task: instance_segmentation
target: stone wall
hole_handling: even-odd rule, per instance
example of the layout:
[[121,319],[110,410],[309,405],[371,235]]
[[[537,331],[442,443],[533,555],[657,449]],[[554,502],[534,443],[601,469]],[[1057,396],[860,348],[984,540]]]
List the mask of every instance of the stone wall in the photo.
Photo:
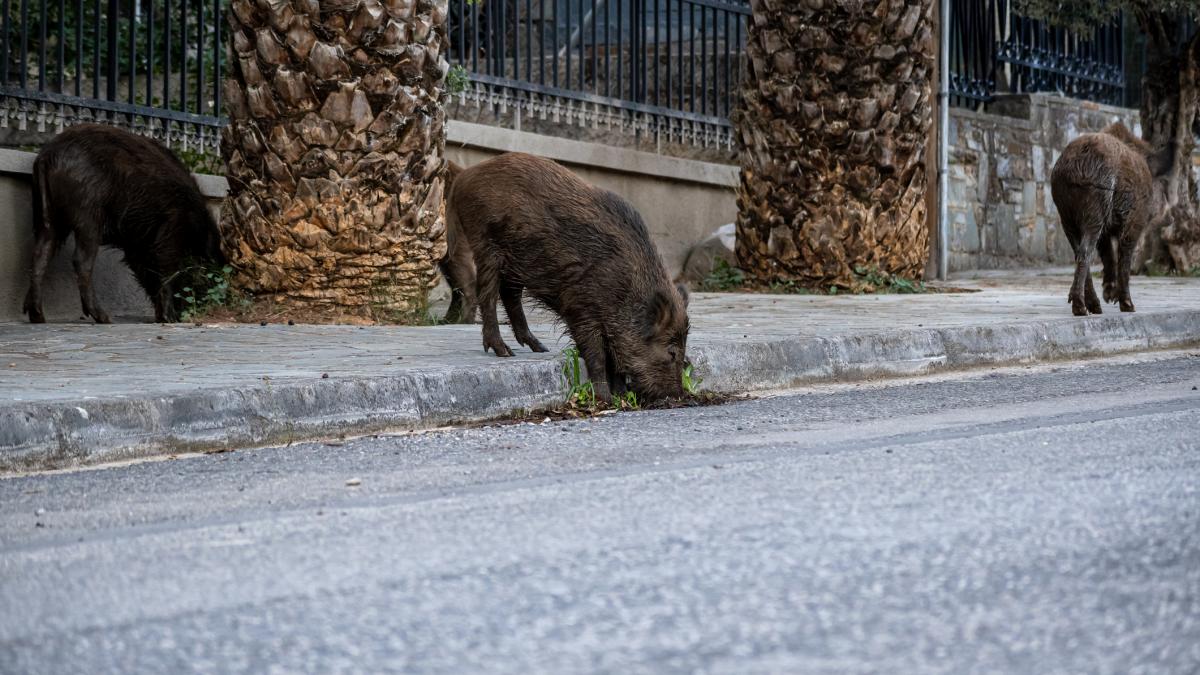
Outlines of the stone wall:
[[1051,197],[1049,179],[1052,168],[1066,144],[1082,133],[1097,131],[1118,120],[1140,135],[1137,111],[1048,95],[1021,95],[1002,97],[983,113],[954,108],[950,117],[949,218],[949,268],[954,271],[1071,264],[1073,258],[1069,243],[1061,232],[1058,216]]
[[[504,151],[518,150],[558,160],[590,182],[623,195],[640,211],[672,276],[680,270],[691,247],[706,238],[714,229],[733,220],[736,214],[735,188],[738,170],[736,166],[662,156],[635,150],[454,121],[447,126],[446,154],[449,158],[469,166]],[[0,148],[0,322],[25,320],[20,309],[27,288],[32,239],[29,177],[34,157],[32,153]],[[153,315],[148,301],[123,263],[119,251],[104,249],[97,264],[95,282],[99,302],[115,317],[125,320]],[[45,308],[50,320],[78,319],[80,306],[70,259],[74,241],[69,241],[53,262],[47,278]],[[210,197],[213,208],[219,208],[228,185],[223,177],[199,176],[202,191]]]

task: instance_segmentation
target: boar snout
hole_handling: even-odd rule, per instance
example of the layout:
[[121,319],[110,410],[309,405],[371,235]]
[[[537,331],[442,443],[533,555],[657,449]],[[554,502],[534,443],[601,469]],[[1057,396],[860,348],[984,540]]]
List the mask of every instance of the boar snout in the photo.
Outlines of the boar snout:
[[686,287],[677,286],[674,293],[660,291],[653,294],[643,317],[639,343],[626,351],[623,361],[633,390],[641,397],[648,400],[683,396],[682,374],[687,362],[686,344],[689,327],[686,308],[688,299]]

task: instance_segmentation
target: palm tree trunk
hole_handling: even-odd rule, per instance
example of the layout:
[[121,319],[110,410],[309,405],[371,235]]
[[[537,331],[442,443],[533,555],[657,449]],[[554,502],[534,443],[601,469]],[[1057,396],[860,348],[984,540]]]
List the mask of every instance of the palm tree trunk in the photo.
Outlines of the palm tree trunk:
[[233,0],[228,13],[231,60],[224,91],[230,123],[222,135],[222,152],[231,189],[223,216],[224,246],[236,271],[235,282],[248,292],[288,305],[368,314],[381,308],[401,312],[423,309],[427,291],[436,281],[435,265],[445,252],[442,159],[444,144],[443,84],[448,65],[444,57],[446,4],[427,0]]
[[926,217],[926,141],[931,125],[933,65],[936,45],[933,27],[934,0],[888,0],[829,3],[816,0],[754,0],[748,35],[749,64],[741,108],[733,118],[742,152],[737,245],[738,264],[761,282],[792,280],[811,286],[861,287],[860,273],[871,267],[888,274],[917,278],[923,275],[929,253]]
[[1200,206],[1197,202],[1197,187],[1192,165],[1196,131],[1200,122],[1200,31],[1193,33],[1181,46],[1175,27],[1179,18],[1173,14],[1143,10],[1134,13],[1147,39],[1147,69],[1143,79],[1143,92],[1140,110],[1144,140],[1157,145],[1174,138],[1177,143],[1174,167],[1169,178],[1167,218],[1143,232],[1133,266],[1140,271],[1150,264],[1187,273],[1200,266]]

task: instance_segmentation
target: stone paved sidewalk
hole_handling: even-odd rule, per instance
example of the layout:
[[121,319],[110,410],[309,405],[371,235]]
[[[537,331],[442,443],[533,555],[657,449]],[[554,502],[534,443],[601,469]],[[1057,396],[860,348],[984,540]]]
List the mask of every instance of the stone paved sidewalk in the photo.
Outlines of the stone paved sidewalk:
[[[557,354],[567,343],[545,314],[530,312],[535,332],[552,349],[550,354],[531,354],[504,333],[517,356],[503,360],[482,352],[479,326],[403,327],[113,324],[0,324],[0,469],[53,465],[238,443],[271,442],[340,431],[419,426],[502,415],[512,409],[555,402],[562,393]],[[1179,345],[1200,341],[1200,279],[1135,278],[1133,291],[1138,313],[1123,315],[1109,306],[1102,317],[1073,318],[1065,299],[1070,277],[1055,272],[990,274],[951,283],[979,292],[859,296],[798,296],[695,293],[692,298],[689,351],[710,387],[760,391],[820,379],[872,376]]]

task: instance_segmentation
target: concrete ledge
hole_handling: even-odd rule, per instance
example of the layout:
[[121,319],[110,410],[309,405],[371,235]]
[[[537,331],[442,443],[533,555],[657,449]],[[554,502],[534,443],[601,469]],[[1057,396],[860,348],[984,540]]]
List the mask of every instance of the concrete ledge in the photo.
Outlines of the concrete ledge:
[[[518,151],[541,156],[572,165],[598,168],[618,172],[728,188],[737,186],[739,168],[735,166],[670,157],[656,154],[478,124],[448,120],[446,144],[497,152]],[[0,149],[0,173],[30,175],[36,153],[10,149]],[[193,174],[203,194],[210,198],[223,198],[229,189],[225,177],[203,174]]]
[[613,171],[728,188],[737,186],[739,168],[735,166],[677,158],[644,152],[472,123],[450,120],[447,124],[447,146],[471,147],[494,152],[523,152],[549,158],[566,164],[593,167]]
[[546,406],[562,400],[562,382],[557,363],[545,361],[495,365],[485,368],[451,368],[430,372],[411,372],[391,377],[334,379],[230,389],[209,389],[175,395],[10,405],[0,408],[0,472],[58,467],[135,458],[159,454],[289,442],[351,431],[362,434],[397,427],[420,428],[467,420],[495,418],[522,409]]
[[[10,149],[0,148],[0,173],[27,176],[31,175],[36,153]],[[193,177],[196,181],[201,192],[208,199],[219,199],[224,198],[228,191],[228,181],[222,176],[192,173]]]
[[[565,391],[556,359],[499,361],[485,366],[433,367],[382,377],[305,378],[239,387],[209,388],[164,395],[0,404],[0,472],[45,469],[171,453],[289,442],[337,434],[427,428],[457,421],[481,421],[561,401]],[[693,346],[692,357],[707,389],[750,392],[785,388],[813,382],[919,374],[934,371],[1102,355],[1141,350],[1200,344],[1200,309],[1176,312],[918,329],[818,337],[707,341]]]

